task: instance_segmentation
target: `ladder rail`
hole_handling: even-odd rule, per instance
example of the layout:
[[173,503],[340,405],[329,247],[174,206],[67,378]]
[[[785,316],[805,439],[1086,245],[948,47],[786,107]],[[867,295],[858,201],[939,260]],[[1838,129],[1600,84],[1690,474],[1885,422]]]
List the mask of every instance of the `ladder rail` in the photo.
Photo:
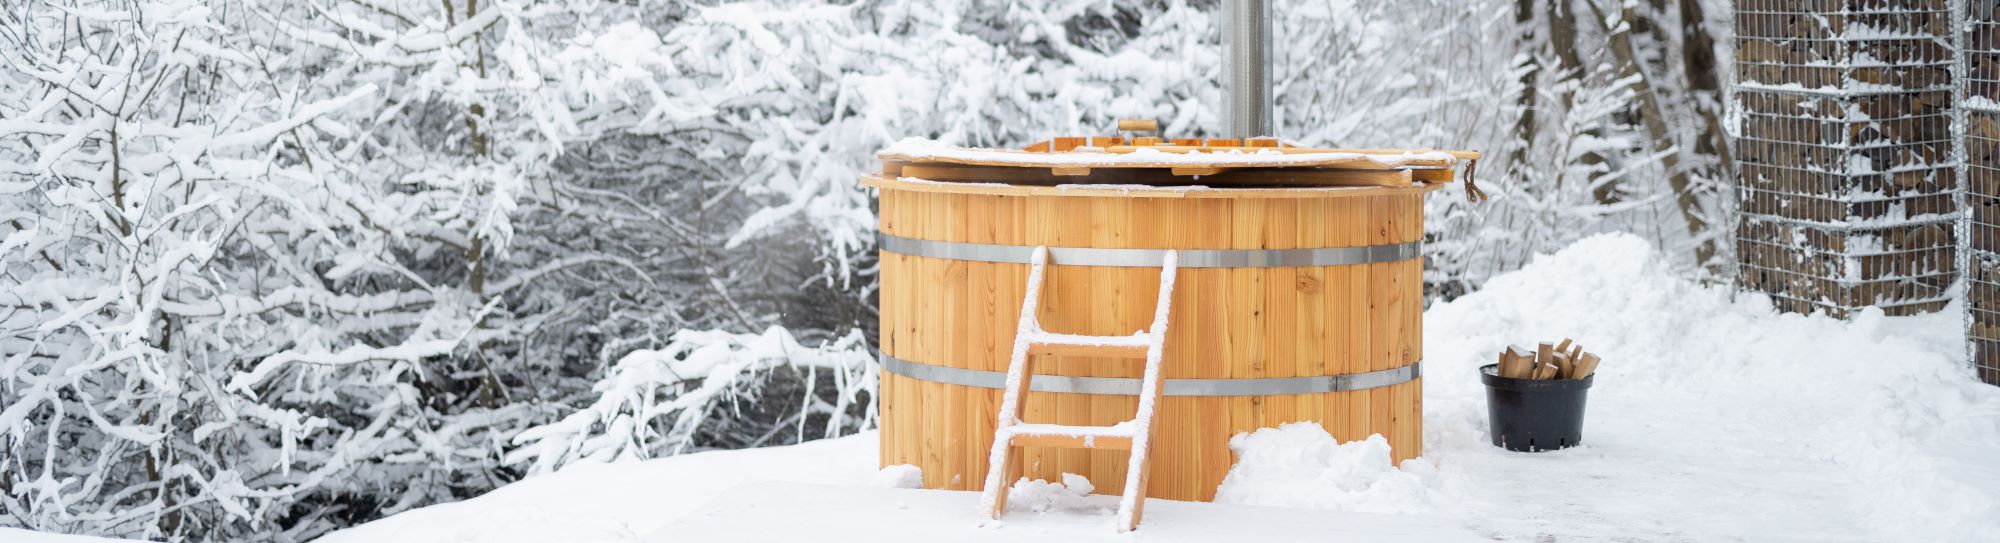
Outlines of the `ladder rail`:
[[1024,293],[1024,301],[1010,358],[1007,381],[1010,386],[1009,391],[1003,398],[998,427],[1004,428],[1019,422],[1018,410],[1022,394],[1012,387],[1014,383],[1027,381],[1030,377],[1027,371],[1027,360],[1034,336],[1030,331],[1039,331],[1040,327],[1036,316],[1039,306],[1040,291],[1043,283],[1047,257],[1047,248],[1039,245],[1032,254],[1030,273]]
[[1118,512],[1119,532],[1135,529],[1143,514],[1143,495],[1146,491],[1146,477],[1149,473],[1151,425],[1156,421],[1158,399],[1163,395],[1163,354],[1172,296],[1177,276],[1177,251],[1169,251],[1164,257],[1153,322],[1149,332],[1149,343],[1142,385],[1142,393],[1134,420],[1142,426],[1135,432],[1128,464],[1125,489]]
[[1031,375],[1028,356],[1033,337],[1032,331],[1040,330],[1036,317],[1047,258],[1046,246],[1037,246],[1031,257],[1030,270],[1009,363],[1005,392],[996,424],[996,437],[989,453],[989,466],[980,506],[985,516],[983,520],[997,520],[1004,512],[1008,495],[1005,479],[1007,474],[1015,471],[1014,463],[1019,461],[1018,455],[1009,455],[1010,440],[1002,436],[1002,431],[1020,422],[1020,412]]

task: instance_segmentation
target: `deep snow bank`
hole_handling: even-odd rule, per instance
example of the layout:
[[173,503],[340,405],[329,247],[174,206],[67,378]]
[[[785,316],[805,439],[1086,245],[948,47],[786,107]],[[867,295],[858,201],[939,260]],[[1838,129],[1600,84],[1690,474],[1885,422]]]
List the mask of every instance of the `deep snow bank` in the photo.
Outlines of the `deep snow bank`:
[[1215,502],[1227,503],[1388,513],[1416,513],[1426,511],[1437,499],[1437,470],[1426,458],[1407,460],[1400,469],[1391,462],[1391,447],[1379,434],[1340,445],[1320,424],[1292,423],[1235,436],[1229,444],[1237,460],[1218,490]]
[[[1539,491],[1493,483],[1509,476],[1476,470],[1521,469],[1513,475],[1572,490],[1593,482],[1563,478],[1589,460],[1611,458],[1609,482],[1650,486],[1651,494],[1672,493],[1707,477],[1722,479],[1642,503],[1694,500],[1720,504],[1716,513],[1755,516],[1746,527],[1795,522],[1802,526],[1828,526],[1826,517],[1842,517],[1864,528],[1846,535],[1868,539],[1968,541],[2000,535],[2000,390],[1976,382],[1965,363],[1959,309],[1915,317],[1888,318],[1873,310],[1847,321],[1774,312],[1767,299],[1675,278],[1647,243],[1633,235],[1594,236],[1489,282],[1478,292],[1431,308],[1426,315],[1426,454],[1448,471],[1448,490],[1471,502],[1483,494],[1531,494]],[[1539,457],[1500,453],[1486,443],[1483,391],[1473,372],[1505,345],[1571,337],[1605,358],[1590,399],[1584,449]],[[1825,501],[1839,508],[1817,514],[1796,511]],[[1618,518],[1629,503],[1589,512]],[[1682,517],[1683,525],[1712,524],[1716,518]],[[1550,465],[1549,459],[1583,456],[1571,465]]]

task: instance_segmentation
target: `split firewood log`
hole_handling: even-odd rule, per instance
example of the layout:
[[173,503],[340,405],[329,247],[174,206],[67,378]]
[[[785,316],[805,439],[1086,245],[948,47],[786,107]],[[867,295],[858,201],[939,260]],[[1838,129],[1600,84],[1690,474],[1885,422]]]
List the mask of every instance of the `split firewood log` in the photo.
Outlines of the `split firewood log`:
[[1588,377],[1593,374],[1595,370],[1601,361],[1598,355],[1590,353],[1584,353],[1578,361],[1576,370],[1571,378],[1580,380]]
[[1510,346],[1507,350],[1501,353],[1499,372],[1502,377],[1526,379],[1531,378],[1534,362],[1534,355],[1525,349],[1518,346]]

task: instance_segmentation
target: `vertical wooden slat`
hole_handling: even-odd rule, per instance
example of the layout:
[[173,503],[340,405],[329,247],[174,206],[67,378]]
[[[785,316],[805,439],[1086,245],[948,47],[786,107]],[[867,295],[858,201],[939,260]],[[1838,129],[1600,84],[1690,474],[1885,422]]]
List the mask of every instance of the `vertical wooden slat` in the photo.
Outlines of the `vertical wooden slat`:
[[879,431],[880,467],[884,467],[906,463],[903,458],[904,449],[901,445],[899,433],[908,425],[899,418],[903,404],[897,397],[899,376],[893,373],[881,372],[877,390],[880,395],[879,416],[881,427]]
[[[1276,267],[1257,270],[1263,277],[1263,314],[1261,350],[1263,354],[1263,376],[1273,378],[1297,377],[1298,313],[1298,279],[1300,267]],[[1261,227],[1265,231],[1266,245],[1272,248],[1290,249],[1300,247],[1298,224],[1300,217],[1298,199],[1272,199],[1266,207],[1266,219]],[[1298,395],[1273,395],[1257,398],[1261,403],[1255,427],[1274,427],[1301,419],[1297,412]]]
[[[1153,471],[1148,488],[1149,497],[1189,500],[1196,499],[1200,491],[1198,449],[1188,444],[1200,442],[1198,402],[1193,398],[1163,397],[1154,437],[1160,441],[1149,454]],[[1202,328],[1203,314],[1213,302],[1203,298],[1201,285],[1213,271],[1187,268],[1179,271],[1171,308],[1172,313],[1162,370],[1163,376],[1169,379],[1193,378],[1198,375],[1199,345],[1213,342]],[[1194,200],[1163,199],[1158,203],[1151,204],[1150,211],[1161,219],[1153,234],[1141,233],[1135,235],[1134,242],[1142,246],[1157,248],[1173,245],[1188,247],[1199,242],[1200,222],[1188,218],[1199,218],[1200,208]]]
[[[898,348],[892,355],[917,360],[921,353],[916,336],[917,330],[923,326],[916,320],[921,318],[917,308],[918,288],[914,281],[922,275],[916,264],[920,258],[898,255],[896,269],[899,273],[898,287],[904,294],[898,297],[898,305],[893,309],[902,315],[897,331],[899,339]],[[899,429],[896,433],[898,459],[896,463],[915,465],[919,463],[921,423],[920,413],[925,407],[917,403],[921,396],[915,393],[916,380],[898,377],[891,397],[900,407],[898,416],[894,419],[899,423]],[[904,224],[909,225],[911,213],[906,211],[904,215]]]
[[[957,367],[984,369],[991,366],[997,350],[990,324],[999,317],[992,289],[998,280],[997,266],[985,263],[968,263],[960,311],[966,316],[957,328],[965,338],[960,348],[959,358],[952,364]],[[990,427],[993,423],[980,420],[987,410],[983,403],[986,395],[971,387],[950,387],[956,403],[946,408],[959,422],[953,452],[954,472],[947,482],[946,488],[960,490],[972,488],[971,480],[983,479],[985,464],[982,458],[991,446],[991,429],[981,436],[978,430]],[[999,222],[995,214],[1000,196],[975,196],[966,198],[965,239],[972,242],[993,243]]]
[[1399,463],[1404,460],[1418,457],[1422,455],[1423,443],[1423,378],[1419,377],[1404,385],[1413,392],[1408,395],[1409,400],[1406,409],[1411,415],[1404,429],[1404,435],[1411,441],[1412,446],[1404,452],[1398,454],[1396,458]]
[[[1046,306],[1044,328],[1056,332],[1092,334],[1094,312],[1092,292],[1099,286],[1092,280],[1096,271],[1092,267],[1064,266],[1059,261],[1050,268],[1056,278],[1054,291],[1047,293],[1052,302]],[[1071,247],[1088,247],[1093,243],[1094,218],[1093,201],[1097,198],[1059,198],[1056,208],[1059,214],[1052,222],[1059,225],[1053,245]],[[1090,396],[1077,394],[1051,394],[1057,401],[1055,423],[1069,425],[1092,425],[1092,402]],[[1063,473],[1090,474],[1090,451],[1078,449],[1059,449],[1054,451],[1055,465],[1042,472],[1048,480],[1059,481]],[[1055,356],[1054,373],[1065,375],[1089,375],[1092,369],[1090,357]]]
[[[1290,292],[1294,300],[1292,325],[1294,342],[1290,344],[1293,355],[1293,374],[1299,376],[1315,376],[1328,375],[1326,360],[1331,354],[1328,350],[1327,306],[1324,294],[1326,275],[1325,267],[1301,267],[1294,273]],[[1327,199],[1308,199],[1300,201],[1296,228],[1299,247],[1326,247],[1329,243],[1327,223]],[[1295,420],[1323,421],[1325,409],[1324,394],[1304,394],[1293,396]]]
[[[1228,378],[1260,378],[1268,376],[1264,344],[1267,319],[1264,280],[1267,270],[1255,268],[1233,268],[1228,271],[1229,283],[1224,289],[1228,292],[1224,339],[1227,345]],[[1270,201],[1258,199],[1231,200],[1231,249],[1270,249],[1267,229]],[[1263,396],[1238,396],[1225,399],[1229,415],[1229,427],[1222,440],[1259,428]],[[1226,475],[1226,465],[1217,464],[1210,469],[1221,467]]]
[[[1056,237],[1062,226],[1049,219],[1057,214],[1053,209],[1059,202],[1050,198],[1028,198],[1023,201],[1024,222],[1022,231],[1028,239],[1019,245],[1058,245]],[[1056,422],[1056,397],[1050,394],[1029,394],[1024,399],[1026,409],[1023,420],[1037,422]],[[1032,479],[1045,477],[1041,471],[1055,464],[1047,455],[1048,450],[1038,447],[1025,447],[1015,451],[1023,460],[1023,476]],[[1057,300],[1052,294],[1059,292],[1055,284],[1061,269],[1050,269],[1045,272],[1041,293],[1041,302],[1037,318],[1045,318]],[[1046,374],[1056,367],[1051,357],[1035,356],[1036,367]]]
[[[878,348],[884,353],[895,356],[901,323],[900,318],[906,314],[899,306],[901,297],[905,291],[896,284],[905,275],[900,269],[901,256],[882,251],[878,253],[880,270],[878,297]],[[879,463],[884,467],[902,463],[903,450],[898,440],[899,432],[907,425],[899,418],[904,405],[898,399],[898,376],[881,371],[876,398],[880,427],[878,431]],[[903,192],[883,189],[880,193],[878,224],[883,232],[895,234],[900,231],[900,221],[897,216],[902,207],[899,202]]]
[[[1231,276],[1229,270],[1205,269],[1191,275],[1200,279],[1197,285],[1199,306],[1193,333],[1199,334],[1195,352],[1198,377],[1217,378],[1229,376],[1228,342],[1220,338],[1226,336],[1228,315],[1227,310],[1231,300],[1226,284]],[[1228,402],[1221,398],[1206,397],[1196,399],[1198,422],[1195,437],[1195,478],[1200,501],[1212,501],[1215,489],[1233,459],[1227,447],[1229,436]],[[1197,247],[1229,247],[1233,222],[1231,202],[1217,199],[1205,199],[1199,204],[1195,222],[1204,226],[1197,234]]]
[[[1329,326],[1334,331],[1335,345],[1339,367],[1333,371],[1344,374],[1369,371],[1368,276],[1364,265],[1350,265],[1334,267],[1328,305],[1338,309],[1339,321]],[[1337,401],[1328,401],[1331,434],[1342,442],[1365,438],[1370,433],[1367,426],[1369,406],[1364,392],[1340,392],[1332,395]],[[1337,246],[1359,246],[1368,244],[1369,202],[1366,198],[1342,198],[1334,201],[1336,222]]]
[[[1130,299],[1140,297],[1136,292],[1140,287],[1137,277],[1142,270],[1131,268],[1091,267],[1083,269],[1088,273],[1086,307],[1076,308],[1089,319],[1083,333],[1098,335],[1122,334],[1131,332]],[[1112,198],[1088,198],[1090,216],[1089,247],[1132,247],[1130,236],[1135,226],[1131,221],[1132,201]],[[1120,469],[1125,463],[1126,451],[1083,450],[1084,462],[1097,494],[1122,494],[1124,483]],[[1132,419],[1137,407],[1126,407],[1128,397],[1104,395],[1079,396],[1089,407],[1088,419],[1081,423],[1093,426],[1108,426]],[[1086,357],[1089,376],[1131,377],[1137,374],[1129,370],[1135,366],[1128,360],[1106,357]]]
[[[936,322],[952,332],[943,341],[940,362],[955,367],[968,367],[973,343],[970,268],[974,263],[964,261],[947,261],[940,286],[941,314]],[[937,453],[941,470],[933,488],[949,488],[968,478],[966,468],[968,461],[966,435],[969,423],[967,399],[962,387],[932,382],[930,390],[934,389],[942,408],[935,415],[940,421],[939,449]],[[961,195],[948,200],[944,227],[949,239],[962,240],[972,237],[972,219],[978,214],[975,210],[988,196]]]
[[[1368,264],[1371,315],[1368,321],[1370,332],[1370,371],[1386,370],[1396,366],[1403,352],[1404,311],[1401,286],[1406,282],[1401,276],[1402,267],[1398,262]],[[1371,196],[1370,216],[1374,224],[1370,228],[1370,244],[1384,245],[1398,242],[1402,232],[1399,224],[1403,221],[1399,199],[1395,196]],[[1391,437],[1395,407],[1390,389],[1385,387],[1366,390],[1369,403],[1368,433]]]
[[[922,268],[919,280],[924,281],[924,294],[916,297],[922,322],[918,334],[920,348],[916,359],[934,364],[950,364],[949,340],[954,334],[945,318],[949,311],[947,276],[952,261],[930,258],[919,258]],[[945,482],[943,452],[945,445],[942,384],[916,380],[914,387],[921,407],[915,414],[920,420],[920,451],[917,464],[922,470],[925,488],[939,488]],[[951,219],[950,204],[962,198],[932,194],[922,209],[920,229],[933,239],[948,239]]]
[[[1393,367],[1402,367],[1422,361],[1423,281],[1423,257],[1414,259],[1398,263],[1402,280],[1401,307],[1403,312],[1402,357]],[[1396,386],[1399,395],[1391,401],[1399,417],[1392,428],[1394,436],[1402,441],[1392,451],[1398,462],[1421,455],[1422,439],[1421,383],[1416,381]],[[1423,201],[1420,195],[1397,196],[1402,202],[1401,226],[1403,231],[1398,242],[1422,241],[1423,236]]]
[[[884,292],[880,307],[881,313],[889,317],[882,328],[882,333],[888,336],[882,343],[882,348],[892,356],[909,358],[915,355],[913,334],[916,327],[910,319],[914,317],[913,288],[908,279],[918,273],[912,268],[915,257],[891,255],[883,259]],[[918,421],[913,414],[922,407],[913,403],[910,392],[911,380],[897,376],[885,375],[882,383],[885,403],[893,407],[884,416],[885,464],[916,464]],[[905,192],[884,190],[881,224],[885,231],[896,235],[911,236],[912,211],[921,207],[918,195]]]

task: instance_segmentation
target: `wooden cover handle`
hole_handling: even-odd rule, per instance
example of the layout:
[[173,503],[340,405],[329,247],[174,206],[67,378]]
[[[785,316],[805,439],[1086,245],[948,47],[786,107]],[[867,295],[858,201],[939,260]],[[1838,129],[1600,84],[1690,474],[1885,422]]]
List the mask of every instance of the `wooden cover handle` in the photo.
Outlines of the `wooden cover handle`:
[[1123,131],[1148,132],[1157,132],[1159,129],[1158,121],[1150,119],[1119,119],[1117,123],[1118,130]]

